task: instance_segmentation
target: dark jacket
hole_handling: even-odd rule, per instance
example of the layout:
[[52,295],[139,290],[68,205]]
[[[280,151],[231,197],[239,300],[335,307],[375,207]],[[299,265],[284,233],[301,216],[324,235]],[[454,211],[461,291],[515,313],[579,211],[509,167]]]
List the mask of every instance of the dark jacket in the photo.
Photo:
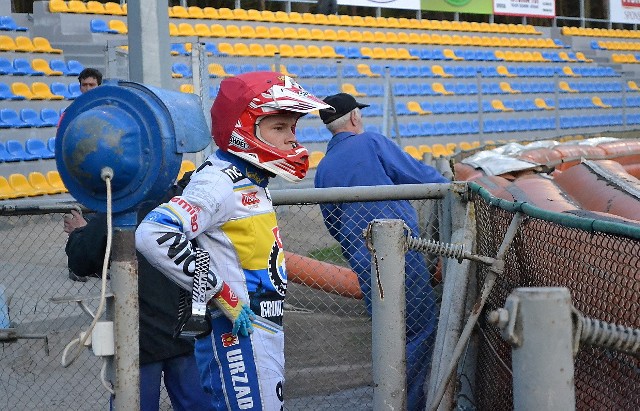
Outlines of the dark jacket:
[[[139,321],[140,327],[140,364],[142,365],[192,353],[193,349],[193,342],[180,338],[173,339],[174,328],[177,322],[179,294],[180,288],[161,273],[150,265],[142,255],[137,253],[138,264],[140,315]],[[70,234],[65,249],[68,259],[68,266],[77,276],[86,276],[101,272],[106,246],[107,233],[106,214],[96,214],[85,227],[76,229]],[[189,180],[191,174],[189,171],[176,185],[175,184],[158,204],[165,202],[176,195],[180,195]],[[138,214],[138,223],[157,205],[153,204],[142,208]]]

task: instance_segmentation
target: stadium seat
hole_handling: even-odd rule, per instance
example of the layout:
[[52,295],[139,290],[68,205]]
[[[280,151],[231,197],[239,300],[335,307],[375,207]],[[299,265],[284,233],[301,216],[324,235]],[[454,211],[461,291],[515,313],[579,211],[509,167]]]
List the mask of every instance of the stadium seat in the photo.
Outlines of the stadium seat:
[[68,86],[69,93],[71,96],[70,100],[71,99],[74,99],[78,97],[82,94],[80,88],[79,83],[77,83],[73,82],[75,83],[70,83]]
[[16,75],[15,69],[11,60],[7,59],[9,58],[0,57],[0,75]]
[[67,63],[67,75],[74,76],[78,76],[83,69],[85,68],[83,64],[76,60],[69,60]]
[[35,70],[43,73],[48,76],[62,76],[63,72],[56,70],[52,69],[47,61],[43,59],[39,58],[35,58],[31,60],[31,67]]
[[22,161],[33,161],[37,160],[41,158],[39,155],[35,154],[28,153],[23,146],[22,143],[16,140],[6,140],[6,147],[8,153]]
[[210,63],[208,66],[209,77],[217,77],[222,78],[234,76],[231,74],[226,72],[223,66],[217,63]]
[[90,29],[92,33],[105,34],[117,34],[120,33],[116,30],[111,29],[109,26],[104,20],[100,19],[91,19],[90,24]]
[[104,4],[105,15],[106,14],[123,16],[127,14],[122,8],[120,4],[116,2],[110,1],[109,1]]
[[33,38],[32,42],[35,52],[50,53],[61,54],[63,49],[53,48],[50,43],[46,38],[37,36]]
[[27,179],[27,177],[22,174],[14,173],[9,175],[9,184],[18,195],[20,197],[31,197],[38,196],[46,194],[45,190],[33,188]]
[[69,70],[67,65],[64,61],[57,59],[52,59],[49,61],[49,65],[52,70],[56,72],[61,72],[64,76],[70,75]]
[[128,29],[127,25],[124,21],[117,19],[113,19],[109,20],[108,25],[109,29],[117,32],[117,34],[126,35],[128,34]]
[[46,178],[42,173],[38,172],[30,172],[28,176],[28,181],[31,186],[35,190],[41,192],[45,194],[54,194],[58,193],[58,190],[54,189],[48,182]]
[[[0,110],[0,119],[4,124],[8,125],[12,128],[22,128],[29,127],[31,126],[23,121],[15,110],[8,108],[4,108]],[[13,147],[15,150],[15,145],[12,147],[9,146],[9,142],[7,142],[7,149],[11,152]]]
[[26,123],[30,127],[43,127],[47,126],[41,118],[39,113],[34,110],[35,109],[29,108],[21,108],[19,114],[19,116],[22,122]]
[[60,116],[58,111],[50,108],[42,108],[40,111],[40,118],[45,126],[53,126],[53,127],[57,126],[60,120]]
[[28,27],[18,26],[17,24],[13,17],[9,15],[3,15],[5,16],[0,16],[0,30],[12,31],[16,31],[21,32],[28,31]]
[[19,52],[23,52],[30,53],[38,51],[40,51],[35,48],[34,44],[30,38],[25,36],[18,36],[14,39],[15,43],[16,47],[15,46],[15,51]]
[[0,51],[16,51],[16,44],[13,38],[9,36],[5,35],[0,35]]
[[34,138],[30,138],[25,141],[25,149],[28,154],[34,155],[41,159],[50,159],[55,158],[55,154],[50,151],[46,146],[42,140]]
[[57,100],[63,100],[65,97],[62,95],[57,95],[52,93],[49,85],[43,82],[34,82],[31,84],[31,88],[33,95],[38,97],[34,99]]
[[88,14],[86,5],[83,1],[77,0],[68,0],[67,3],[68,8],[68,12],[73,13],[84,14]]
[[64,185],[58,171],[54,170],[50,171],[48,171],[46,175],[48,183],[59,193],[64,193],[68,192],[68,190]]
[[11,186],[8,181],[4,176],[0,176],[0,200],[12,199],[20,197],[19,196],[19,194],[15,192]]
[[41,76],[45,74],[45,73],[41,71],[37,71],[33,69],[29,60],[22,58],[15,58],[13,61],[14,72],[13,75]]
[[174,73],[180,75],[180,77],[187,78],[192,78],[193,75],[191,69],[187,64],[181,62],[177,62],[172,64],[172,73]]

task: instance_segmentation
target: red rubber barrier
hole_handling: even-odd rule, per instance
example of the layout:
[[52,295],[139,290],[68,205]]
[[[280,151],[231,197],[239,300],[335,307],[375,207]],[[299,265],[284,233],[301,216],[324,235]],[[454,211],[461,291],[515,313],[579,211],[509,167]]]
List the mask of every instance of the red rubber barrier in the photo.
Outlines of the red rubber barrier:
[[347,268],[320,261],[293,253],[285,251],[285,259],[287,270],[288,279],[296,283],[306,285],[312,288],[322,290],[327,292],[357,299],[362,299],[363,297],[358,281],[356,273]]
[[579,206],[569,198],[562,191],[551,179],[538,175],[528,175],[514,181],[510,186],[506,187],[507,191],[512,194],[515,200],[525,202],[545,210],[556,212],[562,212],[579,208]]

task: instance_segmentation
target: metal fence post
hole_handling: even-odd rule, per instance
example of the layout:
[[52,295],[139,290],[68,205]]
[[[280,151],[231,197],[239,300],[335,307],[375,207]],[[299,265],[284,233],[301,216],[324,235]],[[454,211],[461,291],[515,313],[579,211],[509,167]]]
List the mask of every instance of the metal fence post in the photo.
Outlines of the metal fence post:
[[135,250],[134,228],[114,228],[113,255],[110,268],[111,286],[115,297],[113,310],[115,339],[115,358],[113,358],[112,371],[115,371],[114,387],[115,391],[114,405],[113,409],[117,411],[140,409],[139,372],[139,314],[137,263]]
[[371,279],[372,313],[372,362],[374,389],[373,409],[377,411],[382,410],[406,410],[406,359],[405,344],[406,340],[405,319],[405,259],[406,245],[404,239],[404,222],[400,220],[373,220],[372,225],[372,256]]
[[491,319],[502,328],[502,335],[512,346],[512,360],[514,403],[514,409],[523,410],[575,410],[575,402],[573,347],[573,335],[571,295],[567,288],[553,287],[517,288],[507,299],[504,308],[491,313]]

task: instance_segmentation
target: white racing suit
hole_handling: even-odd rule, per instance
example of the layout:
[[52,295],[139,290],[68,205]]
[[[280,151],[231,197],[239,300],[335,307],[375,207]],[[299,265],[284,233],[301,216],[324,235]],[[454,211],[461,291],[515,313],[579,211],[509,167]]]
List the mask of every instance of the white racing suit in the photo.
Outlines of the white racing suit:
[[284,381],[284,338],[282,326],[283,304],[287,283],[283,249],[270,196],[267,189],[268,177],[265,172],[226,152],[217,151],[196,171],[182,194],[159,206],[147,215],[136,231],[136,247],[153,265],[183,288],[191,292],[193,281],[195,253],[192,241],[210,254],[210,270],[225,281],[242,302],[248,303],[257,317],[253,324],[254,332],[248,337],[232,337],[232,323],[214,305],[210,305],[212,334],[196,340],[195,353],[204,389],[213,393],[215,410],[255,409],[260,410],[281,410],[283,406],[282,386]]

